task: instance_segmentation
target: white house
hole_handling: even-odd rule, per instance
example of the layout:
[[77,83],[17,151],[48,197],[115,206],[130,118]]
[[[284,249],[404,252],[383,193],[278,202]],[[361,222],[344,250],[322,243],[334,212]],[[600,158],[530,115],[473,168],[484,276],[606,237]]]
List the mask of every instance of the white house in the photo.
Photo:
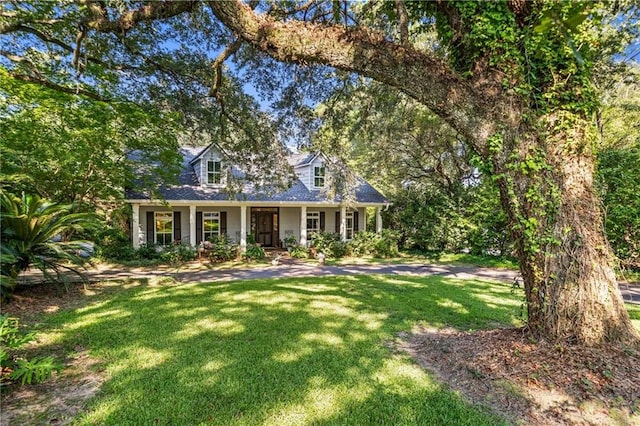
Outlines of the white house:
[[232,195],[224,190],[228,167],[216,148],[212,144],[205,148],[181,148],[184,163],[177,185],[168,185],[160,188],[161,199],[152,199],[147,194],[133,190],[126,190],[126,198],[133,208],[132,244],[137,248],[143,243],[168,244],[179,241],[183,244],[196,245],[212,236],[224,234],[239,243],[242,249],[246,248],[246,234],[253,234],[257,242],[266,247],[281,247],[284,239],[292,236],[301,244],[306,245],[312,232],[323,231],[340,233],[343,240],[350,240],[354,232],[366,229],[366,207],[374,207],[376,212],[376,231],[383,229],[379,211],[390,203],[386,198],[364,180],[358,176],[354,202],[347,208],[338,197],[330,201],[323,190],[330,171],[326,169],[327,159],[322,153],[290,155],[287,159],[294,169],[298,178],[288,190],[269,195],[248,188],[245,193]]

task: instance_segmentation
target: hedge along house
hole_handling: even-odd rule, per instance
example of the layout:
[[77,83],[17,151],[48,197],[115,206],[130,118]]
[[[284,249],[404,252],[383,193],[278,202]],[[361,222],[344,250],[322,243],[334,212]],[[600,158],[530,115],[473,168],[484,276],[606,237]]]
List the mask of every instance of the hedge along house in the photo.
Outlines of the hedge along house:
[[195,246],[212,237],[226,235],[244,250],[247,244],[247,235],[252,234],[257,242],[264,247],[282,247],[285,238],[294,237],[301,245],[307,245],[312,232],[324,231],[340,233],[342,240],[350,240],[355,232],[366,229],[366,207],[376,208],[376,232],[382,230],[381,209],[390,204],[386,198],[360,177],[356,177],[355,199],[348,208],[339,198],[329,199],[325,186],[331,172],[327,168],[328,160],[322,153],[290,155],[287,159],[294,170],[297,178],[289,189],[271,194],[260,192],[250,185],[244,185],[243,193],[231,194],[225,190],[227,178],[242,177],[242,172],[234,166],[228,166],[213,144],[205,148],[180,148],[184,161],[178,184],[161,186],[158,190],[160,198],[154,199],[145,193],[127,189],[125,196],[133,211],[132,226],[132,244],[137,249],[143,243],[165,245],[175,243],[188,244]]

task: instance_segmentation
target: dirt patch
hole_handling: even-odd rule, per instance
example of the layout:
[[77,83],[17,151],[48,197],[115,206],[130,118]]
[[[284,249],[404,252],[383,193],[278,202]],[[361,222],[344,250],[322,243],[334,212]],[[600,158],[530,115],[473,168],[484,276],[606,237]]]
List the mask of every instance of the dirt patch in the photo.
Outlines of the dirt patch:
[[[76,347],[71,355],[63,352],[51,354],[65,366],[63,371],[56,373],[42,384],[22,386],[14,384],[2,389],[0,420],[0,425],[62,425],[70,423],[74,417],[83,410],[87,402],[98,390],[104,379],[102,368],[98,361],[90,357],[85,348]],[[2,311],[20,319],[21,327],[28,326],[40,321],[43,315],[84,305],[87,301],[108,289],[104,284],[74,285],[68,286],[67,290],[48,285],[39,285],[19,287],[12,300],[2,306]],[[38,348],[34,347],[26,348],[28,352]]]
[[63,372],[41,384],[22,387],[17,385],[6,395],[2,397],[2,409],[0,415],[0,425],[62,425],[70,423],[74,417],[84,409],[87,400],[94,396],[104,379],[96,360],[90,358],[84,349],[80,349],[68,362]]
[[501,329],[468,333],[450,329],[431,329],[421,328],[400,336],[399,348],[414,357],[421,366],[435,373],[437,377],[453,389],[462,393],[470,402],[486,406],[517,424],[574,425],[640,425],[640,355],[637,348],[613,347],[587,348],[578,346],[553,344],[542,342],[532,343],[520,329]]

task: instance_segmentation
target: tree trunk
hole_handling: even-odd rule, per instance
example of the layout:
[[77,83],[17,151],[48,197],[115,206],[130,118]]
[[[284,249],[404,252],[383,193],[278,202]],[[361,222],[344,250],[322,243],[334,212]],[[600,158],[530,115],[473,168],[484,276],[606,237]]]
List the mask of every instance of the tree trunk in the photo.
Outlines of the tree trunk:
[[508,148],[506,143],[502,154],[495,157],[507,158],[508,152],[510,160],[496,164],[502,203],[510,218],[525,289],[528,312],[527,328],[537,338],[551,340],[566,340],[591,345],[613,342],[638,342],[638,334],[633,327],[626,311],[613,268],[613,255],[605,236],[599,198],[593,184],[595,161],[585,129],[589,129],[589,123],[579,122],[569,131],[542,138],[531,135],[522,135]]

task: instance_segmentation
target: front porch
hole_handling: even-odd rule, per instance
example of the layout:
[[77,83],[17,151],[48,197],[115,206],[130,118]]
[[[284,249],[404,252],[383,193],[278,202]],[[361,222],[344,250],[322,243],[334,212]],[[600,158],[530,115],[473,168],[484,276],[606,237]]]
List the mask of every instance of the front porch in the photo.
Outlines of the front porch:
[[132,244],[137,249],[142,243],[164,245],[174,243],[186,244],[196,246],[212,237],[224,235],[240,245],[242,251],[247,248],[249,234],[264,247],[282,248],[285,240],[293,237],[299,244],[307,246],[313,232],[323,231],[339,233],[344,241],[350,240],[355,232],[367,229],[367,208],[374,207],[376,233],[382,230],[381,210],[383,206],[362,204],[352,208],[324,203],[291,206],[285,205],[237,203],[233,204],[199,202],[197,203],[174,203],[170,205],[159,203],[132,203]]

